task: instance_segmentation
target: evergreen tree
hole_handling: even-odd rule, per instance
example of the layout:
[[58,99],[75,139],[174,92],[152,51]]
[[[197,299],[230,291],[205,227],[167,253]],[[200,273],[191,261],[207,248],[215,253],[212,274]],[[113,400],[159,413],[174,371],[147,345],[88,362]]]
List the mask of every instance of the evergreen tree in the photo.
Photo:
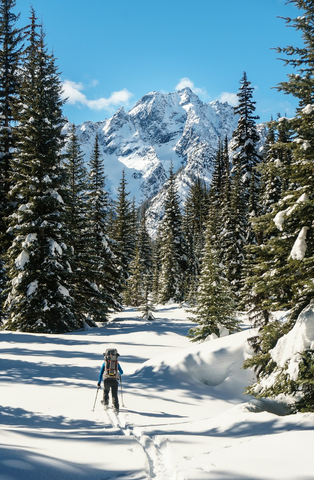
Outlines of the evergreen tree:
[[220,138],[218,142],[217,152],[215,157],[214,166],[212,177],[210,192],[209,197],[210,195],[212,205],[214,206],[216,210],[221,207],[221,203],[223,195],[224,184],[224,180],[226,175],[224,170],[226,165],[225,163],[224,152],[223,146]]
[[228,140],[226,136],[222,153],[223,171],[222,169],[221,192],[220,199],[216,199],[215,219],[210,222],[216,224],[219,220],[220,226],[219,241],[215,248],[219,248],[219,257],[225,269],[226,277],[230,283],[233,291],[239,298],[242,281],[242,272],[245,255],[245,249],[247,242],[247,219],[244,192],[242,188],[241,175],[239,170],[236,170],[232,176],[230,170],[230,163],[228,151]]
[[125,302],[130,305],[136,306],[140,306],[148,295],[152,288],[152,258],[151,243],[146,226],[146,213],[144,208],[138,234],[137,243],[135,249],[135,254],[129,266],[129,275],[126,288],[124,295]]
[[11,233],[15,238],[8,252],[8,273],[10,281],[6,303],[8,318],[5,328],[24,331],[56,333],[73,330],[80,326],[76,317],[70,292],[71,284],[71,256],[68,246],[68,231],[66,225],[65,193],[64,189],[66,177],[60,152],[64,142],[62,128],[64,123],[61,110],[63,103],[61,99],[62,88],[53,56],[47,53],[43,31],[38,37],[34,10],[32,13],[32,21],[29,33],[30,45],[27,51],[19,102],[19,123],[16,128],[16,145],[17,149],[14,165],[12,194],[19,203],[18,210],[10,217]]
[[23,31],[15,26],[19,16],[13,13],[13,9],[16,3],[15,0],[1,0],[0,3],[0,323],[1,325],[3,313],[1,305],[4,299],[3,296],[6,280],[6,274],[4,266],[5,253],[9,246],[12,239],[7,232],[8,225],[7,218],[13,210],[13,206],[9,199],[10,181],[12,166],[12,159],[14,144],[12,129],[13,121],[16,117],[17,112],[16,108],[19,86],[19,77],[18,70],[23,47],[22,43],[23,37]]
[[129,276],[127,282],[126,289],[124,293],[124,300],[127,305],[131,305],[137,307],[143,303],[144,299],[145,287],[144,282],[145,278],[144,267],[142,260],[141,262],[140,249],[136,245],[135,255],[133,259],[130,264],[129,271]]
[[241,174],[239,169],[237,169],[233,178],[230,196],[230,203],[225,200],[222,210],[222,216],[223,224],[220,236],[220,249],[222,262],[226,270],[226,276],[232,287],[233,292],[239,297],[242,286],[242,274],[245,257],[245,248],[247,244],[247,221],[245,197],[242,185]]
[[[285,281],[285,277],[282,267],[286,265],[286,259],[290,252],[284,246],[290,247],[280,237],[279,232],[273,220],[276,207],[281,198],[285,186],[290,183],[284,172],[291,163],[291,143],[289,135],[289,122],[284,118],[270,124],[265,149],[265,159],[259,166],[261,177],[260,202],[262,215],[252,219],[253,227],[258,244],[248,246],[245,285],[243,296],[243,303],[249,306],[249,317],[256,327],[264,326],[269,322],[271,310],[276,309],[275,298],[277,294],[281,304],[283,297],[291,298],[291,285]],[[251,342],[254,347],[258,337],[253,337]],[[273,274],[280,269],[280,277]],[[274,247],[277,254],[273,255]]]
[[[313,282],[314,256],[313,226],[314,208],[313,162],[314,146],[314,109],[313,105],[314,77],[314,42],[313,31],[314,9],[313,2],[308,0],[290,0],[296,7],[302,10],[302,15],[294,19],[286,18],[287,24],[301,31],[304,44],[303,48],[289,47],[277,50],[287,55],[286,63],[299,69],[299,73],[289,75],[289,80],[278,85],[280,90],[292,94],[300,100],[295,118],[289,120],[289,126],[294,133],[293,143],[285,146],[291,150],[292,162],[280,165],[283,185],[280,201],[273,205],[273,222],[278,231],[276,237],[269,237],[266,246],[272,268],[268,276],[272,307],[279,310],[285,308],[290,309],[290,313],[284,322],[272,321],[261,330],[259,338],[256,342],[256,355],[244,365],[255,368],[258,374],[258,383],[249,388],[249,393],[260,397],[277,395],[281,393],[296,395],[298,399],[294,406],[295,410],[314,411],[311,373],[314,365],[313,353],[310,349],[300,353],[298,376],[291,379],[288,369],[289,360],[283,367],[276,364],[269,351],[275,346],[281,337],[291,331],[299,314],[303,309],[311,308],[314,292]],[[260,383],[263,378],[267,380],[267,389]]]
[[189,330],[189,337],[194,341],[205,340],[209,335],[214,334],[220,336],[223,327],[227,329],[229,333],[233,333],[239,329],[239,323],[235,316],[235,306],[234,297],[229,284],[224,274],[224,270],[219,261],[218,253],[212,243],[211,231],[207,228],[206,235],[206,240],[199,284],[199,288],[197,294],[197,304],[192,311],[194,316],[190,318],[193,322],[198,323],[198,326]]
[[[69,244],[72,250],[72,294],[74,299],[76,310],[82,321],[91,325],[95,325],[92,319],[96,316],[92,313],[98,311],[101,294],[93,275],[93,265],[92,261],[95,261],[95,256],[91,251],[91,244],[98,238],[97,234],[95,239],[91,232],[89,228],[91,215],[93,215],[93,210],[88,208],[89,206],[87,191],[88,191],[88,178],[87,171],[85,167],[84,159],[75,130],[75,126],[72,125],[70,136],[67,146],[65,167],[66,167],[68,178],[67,194],[68,226],[70,235]],[[97,264],[102,263],[97,258]],[[92,232],[94,235],[94,228]]]
[[143,318],[147,320],[154,320],[154,314],[153,316],[154,309],[152,301],[150,297],[150,289],[151,281],[150,277],[147,273],[144,277],[144,294],[142,303],[139,309],[142,313],[142,318]]
[[208,210],[208,195],[206,187],[203,181],[198,176],[190,187],[184,207],[183,228],[186,243],[187,259],[187,268],[185,276],[185,283],[186,299],[194,303],[196,294],[201,265],[201,260],[204,244],[206,221]]
[[231,193],[231,187],[230,168],[230,164],[228,144],[228,139],[226,135],[224,143],[222,154],[222,162],[223,166],[222,171],[222,184],[221,188],[222,196],[222,200],[221,211],[223,212],[226,206],[230,205]]
[[87,205],[88,207],[88,220],[86,236],[87,250],[87,262],[83,270],[86,288],[90,291],[90,296],[86,303],[86,312],[92,321],[102,322],[107,320],[107,315],[110,309],[117,310],[121,309],[120,284],[121,286],[121,267],[117,258],[113,252],[113,243],[107,234],[108,194],[105,189],[105,179],[103,162],[101,158],[100,151],[98,134],[96,134],[94,146],[90,160],[90,174]]
[[274,123],[272,120],[268,126],[268,130],[265,143],[263,160],[259,166],[259,170],[261,174],[261,179],[260,198],[259,202],[261,207],[261,215],[264,215],[272,211],[273,205],[279,201],[281,192],[281,184],[280,169],[279,167],[281,162],[279,158],[279,152],[275,149],[276,139],[276,128]]
[[[146,211],[145,208],[142,212],[142,217],[140,223],[138,234],[138,241],[137,243],[141,261],[143,265],[143,269],[146,275],[147,273],[150,279],[151,277],[152,275],[152,251],[151,240],[147,230],[146,223]],[[150,282],[150,286],[152,282],[151,279]]]
[[161,243],[160,237],[158,232],[156,239],[153,241],[152,248],[152,299],[155,304],[159,303],[160,299],[160,291],[161,287],[160,283],[161,261],[161,247],[160,243]]
[[214,168],[212,178],[211,187],[209,193],[209,208],[207,224],[207,234],[211,236],[211,241],[212,245],[216,250],[220,259],[222,259],[224,248],[222,248],[221,238],[224,225],[223,218],[221,214],[224,207],[225,202],[229,201],[228,206],[230,206],[231,198],[226,199],[229,171],[229,165],[227,160],[226,160],[224,147],[221,141],[219,139],[217,151],[214,163]]
[[[234,170],[241,179],[248,218],[258,215],[259,209],[258,205],[259,189],[259,174],[257,169],[255,168],[259,163],[261,159],[257,149],[257,144],[259,140],[259,136],[256,129],[256,121],[259,117],[254,115],[255,107],[255,103],[252,99],[254,90],[247,78],[245,71],[240,82],[241,86],[237,95],[239,100],[238,106],[234,108],[234,113],[239,115],[239,119],[237,127],[233,133],[233,146],[232,144]],[[249,242],[252,243],[253,239],[248,224],[248,234]]]
[[164,216],[161,223],[160,236],[160,257],[161,263],[160,286],[160,302],[165,303],[172,299],[175,301],[182,301],[184,297],[184,275],[187,265],[185,244],[182,229],[182,221],[180,207],[180,200],[177,192],[173,170],[171,166],[168,184],[167,196],[165,202]]
[[112,235],[115,242],[115,249],[114,251],[119,260],[121,267],[122,278],[121,289],[123,289],[125,282],[128,277],[129,267],[130,263],[134,256],[135,238],[135,234],[134,203],[132,209],[132,203],[128,198],[129,194],[126,190],[127,182],[125,176],[125,172],[123,169],[121,180],[118,189],[117,199],[115,203],[115,209],[112,230]]

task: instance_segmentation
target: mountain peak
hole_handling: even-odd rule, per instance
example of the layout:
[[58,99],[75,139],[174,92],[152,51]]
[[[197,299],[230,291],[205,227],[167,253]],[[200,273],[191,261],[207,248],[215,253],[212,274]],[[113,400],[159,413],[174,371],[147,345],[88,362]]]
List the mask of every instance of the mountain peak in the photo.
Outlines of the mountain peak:
[[88,163],[93,147],[96,132],[100,132],[99,143],[107,174],[107,186],[114,198],[124,169],[128,185],[128,189],[135,198],[138,204],[146,200],[150,200],[149,215],[152,231],[162,212],[162,194],[171,162],[175,172],[180,171],[176,179],[178,189],[183,200],[192,181],[197,176],[203,179],[209,185],[211,181],[213,159],[215,158],[219,138],[231,138],[238,120],[231,105],[217,101],[205,103],[188,87],[175,92],[167,93],[153,91],[145,95],[127,112],[121,107],[110,119],[94,124],[87,122],[77,127],[77,134]]

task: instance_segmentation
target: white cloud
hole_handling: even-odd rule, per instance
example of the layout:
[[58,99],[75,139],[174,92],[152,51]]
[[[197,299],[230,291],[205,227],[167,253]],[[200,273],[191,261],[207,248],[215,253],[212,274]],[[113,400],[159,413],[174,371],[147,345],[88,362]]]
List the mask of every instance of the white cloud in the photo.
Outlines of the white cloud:
[[182,77],[179,82],[175,88],[175,90],[181,90],[188,87],[189,88],[196,94],[204,100],[209,100],[209,96],[205,88],[200,88],[195,86],[194,82],[187,77]]
[[218,98],[218,100],[222,102],[226,102],[233,106],[237,106],[238,104],[238,98],[237,94],[229,92],[222,92]]
[[[84,90],[84,85],[81,83],[77,83],[66,79],[63,83],[63,98],[68,100],[66,102],[72,105],[79,104],[86,106],[93,110],[110,110],[110,108],[118,106],[122,104],[128,104],[129,101],[133,94],[126,89],[112,93],[109,98],[101,98],[94,100],[89,100],[83,92],[82,94],[82,90]],[[95,79],[93,82],[93,86],[96,86],[98,82]]]
[[80,92],[84,89],[84,88],[82,84],[80,83],[76,83],[69,80],[66,80],[63,84],[63,91],[62,96],[63,98],[67,98],[68,103],[73,105],[77,103],[85,103],[86,99],[85,95]]

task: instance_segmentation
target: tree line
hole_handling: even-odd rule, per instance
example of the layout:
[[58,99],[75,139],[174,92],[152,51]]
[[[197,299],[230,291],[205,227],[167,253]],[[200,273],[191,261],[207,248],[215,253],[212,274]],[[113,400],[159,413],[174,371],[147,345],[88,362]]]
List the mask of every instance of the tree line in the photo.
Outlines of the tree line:
[[[286,18],[287,24],[302,32],[303,47],[278,48],[286,63],[297,70],[277,88],[298,98],[299,104],[295,116],[291,119],[279,116],[268,123],[266,143],[261,151],[256,123],[254,92],[245,72],[240,81],[237,107],[233,110],[240,119],[231,139],[222,138],[217,146],[210,189],[200,178],[194,178],[183,208],[177,190],[175,173],[170,169],[163,215],[156,237],[152,240],[147,232],[145,204],[139,210],[130,198],[124,172],[120,182],[116,200],[112,201],[106,190],[104,160],[101,155],[97,133],[87,170],[73,124],[67,136],[64,131],[62,88],[54,56],[48,50],[42,25],[38,24],[35,11],[31,9],[29,26],[17,28],[18,16],[14,14],[15,0],[0,0],[0,13],[0,270],[1,328],[30,332],[62,333],[106,321],[110,312],[121,310],[123,304],[139,307],[147,318],[153,318],[153,304],[185,301],[190,307],[191,318],[197,325],[188,332],[192,341],[202,341],[210,335],[220,336],[226,330],[230,333],[239,330],[238,310],[246,310],[258,332],[249,340],[255,353],[245,364],[245,368],[254,368],[258,381],[247,392],[258,397],[272,396],[282,392],[302,396],[295,409],[314,409],[314,352],[309,349],[300,353],[299,377],[294,381],[284,369],[270,388],[262,388],[260,382],[279,368],[269,353],[280,338],[293,328],[301,311],[313,303],[314,253],[313,231],[314,193],[313,177],[314,131],[313,31],[314,7],[310,0],[290,0],[303,14],[295,19]],[[272,313],[281,310],[289,312],[283,321],[276,320]]]

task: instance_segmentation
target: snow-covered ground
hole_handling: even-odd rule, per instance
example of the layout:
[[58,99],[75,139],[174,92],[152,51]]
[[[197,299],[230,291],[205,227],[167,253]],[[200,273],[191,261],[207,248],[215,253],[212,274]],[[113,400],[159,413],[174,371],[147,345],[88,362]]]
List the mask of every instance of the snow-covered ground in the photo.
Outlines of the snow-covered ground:
[[[196,345],[190,343],[186,335],[191,325],[183,308],[175,305],[158,307],[154,321],[146,321],[140,318],[138,312],[128,309],[112,318],[109,324],[101,328],[63,335],[50,335],[1,332],[0,377],[1,388],[0,407],[0,480],[85,479],[94,480],[134,480],[147,479],[166,480],[204,479],[227,480],[314,480],[313,446],[314,442],[314,414],[282,415],[283,411],[272,403],[262,403],[243,395],[244,388],[254,380],[253,374],[241,368],[243,361],[251,353],[246,340],[252,333],[246,325],[240,333]],[[118,419],[111,410],[105,413],[100,402],[102,391],[98,395],[94,412],[98,376],[103,359],[102,353],[110,346],[117,347],[121,355],[120,360],[123,370],[123,399],[120,394],[121,410]]]

